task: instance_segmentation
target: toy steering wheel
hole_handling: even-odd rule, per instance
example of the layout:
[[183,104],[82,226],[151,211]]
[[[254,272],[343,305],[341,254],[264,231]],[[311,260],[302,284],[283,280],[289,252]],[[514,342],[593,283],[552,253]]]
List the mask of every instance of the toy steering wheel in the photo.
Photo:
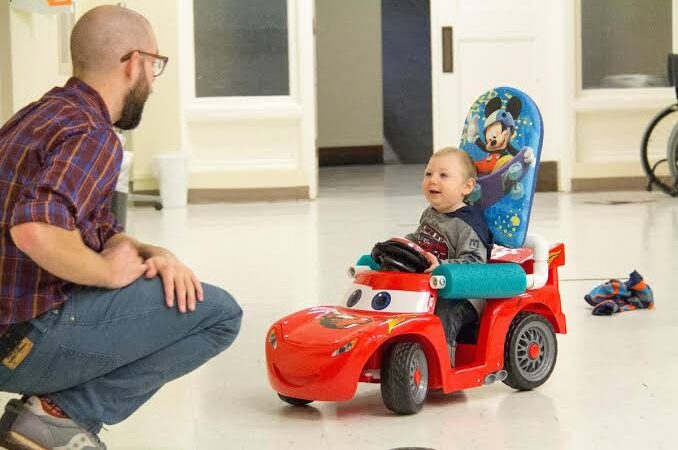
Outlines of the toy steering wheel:
[[380,266],[380,271],[391,271],[413,273],[422,273],[431,265],[425,255],[426,253],[419,245],[407,239],[395,237],[383,242],[378,243],[372,248],[371,256]]

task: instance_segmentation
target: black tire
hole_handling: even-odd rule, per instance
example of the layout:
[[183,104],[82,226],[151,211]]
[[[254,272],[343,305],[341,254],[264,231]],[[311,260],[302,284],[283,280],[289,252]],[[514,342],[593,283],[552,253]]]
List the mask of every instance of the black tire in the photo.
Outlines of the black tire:
[[549,321],[539,314],[527,313],[519,313],[513,320],[509,328],[505,342],[504,367],[508,374],[507,378],[503,382],[512,388],[523,391],[533,389],[543,384],[550,376],[555,366],[557,355],[557,341],[553,327]]
[[670,173],[673,180],[674,186],[678,185],[678,124],[672,128],[669,139],[668,143],[667,154],[667,160],[669,168]]
[[649,123],[644,132],[641,142],[641,164],[648,178],[648,183],[647,190],[651,191],[653,186],[656,186],[666,193],[674,197],[678,196],[678,180],[674,177],[672,181],[672,185],[668,185],[655,175],[655,171],[660,164],[669,160],[669,165],[671,162],[671,148],[672,142],[668,143],[669,147],[667,150],[667,159],[662,159],[651,165],[648,153],[649,143],[655,128],[664,118],[678,110],[678,103],[670,106],[659,112]]
[[303,406],[313,402],[313,400],[297,399],[299,398],[289,397],[278,393],[278,397],[283,401],[293,406]]
[[385,406],[390,410],[398,414],[404,415],[417,413],[422,408],[428,392],[428,363],[424,352],[420,344],[410,342],[394,344],[386,353],[382,362],[381,375],[381,392]]

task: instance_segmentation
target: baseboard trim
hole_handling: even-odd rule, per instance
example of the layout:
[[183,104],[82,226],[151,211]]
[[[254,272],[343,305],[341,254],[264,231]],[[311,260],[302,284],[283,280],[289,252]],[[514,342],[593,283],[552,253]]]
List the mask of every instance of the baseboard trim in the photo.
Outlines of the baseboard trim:
[[241,202],[261,202],[309,199],[309,190],[308,186],[296,186],[294,187],[270,188],[242,189],[189,189],[188,196],[188,203],[193,204],[217,203],[226,202],[230,203]]
[[616,191],[624,190],[627,191],[642,191],[647,190],[648,181],[646,177],[610,177],[606,178],[578,178],[572,179],[572,192],[593,192]]
[[366,165],[383,164],[384,160],[383,155],[383,145],[375,145],[373,146],[330,147],[322,147],[318,149],[319,166],[354,165]]
[[[295,187],[269,188],[235,189],[189,189],[188,194],[188,204],[223,203],[256,202],[281,201],[290,200],[309,199],[309,188],[306,186],[299,186]],[[159,195],[159,190],[140,190],[134,192],[135,194],[154,195]],[[133,201],[134,205],[139,206],[149,206],[154,203],[146,201]]]
[[539,165],[539,172],[537,180],[536,191],[539,192],[558,192],[558,161],[542,161]]

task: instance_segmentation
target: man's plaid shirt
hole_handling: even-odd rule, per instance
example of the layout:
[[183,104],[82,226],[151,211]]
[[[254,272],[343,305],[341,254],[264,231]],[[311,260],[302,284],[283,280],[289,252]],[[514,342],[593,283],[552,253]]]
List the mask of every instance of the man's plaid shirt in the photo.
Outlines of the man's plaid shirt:
[[71,78],[64,87],[54,88],[39,100],[22,109],[0,129],[0,335],[9,325],[30,320],[61,305],[74,287],[71,283],[56,277],[41,268],[15,246],[10,234],[10,227],[29,222],[40,222],[70,230],[79,229],[86,246],[100,253],[105,242],[121,230],[110,210],[110,204],[122,162],[122,147],[113,130],[109,113],[103,100],[95,90],[77,78]]

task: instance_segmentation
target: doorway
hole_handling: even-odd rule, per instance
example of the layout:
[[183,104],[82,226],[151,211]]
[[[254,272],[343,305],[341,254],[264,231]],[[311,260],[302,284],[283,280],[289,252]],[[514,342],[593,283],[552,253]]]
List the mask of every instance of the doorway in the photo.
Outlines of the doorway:
[[321,166],[336,165],[358,165],[390,163],[424,163],[432,152],[432,126],[430,12],[430,0],[346,0],[339,2],[332,0],[316,0],[316,27],[318,127],[319,162]]
[[[433,150],[432,119],[430,0],[381,0],[382,37],[383,93],[384,138],[385,158],[393,157],[402,163],[426,163]],[[389,155],[391,148],[393,153]]]

